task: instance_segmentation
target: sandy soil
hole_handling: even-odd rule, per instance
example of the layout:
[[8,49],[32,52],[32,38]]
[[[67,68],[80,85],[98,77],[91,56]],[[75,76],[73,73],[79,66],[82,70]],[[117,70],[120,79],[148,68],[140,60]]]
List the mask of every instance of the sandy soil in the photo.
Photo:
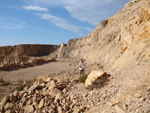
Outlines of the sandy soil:
[[13,71],[0,71],[0,78],[4,79],[5,81],[9,81],[11,82],[21,80],[31,80],[38,76],[43,75],[47,75],[51,73],[58,73],[65,70],[71,70],[75,68],[78,68],[74,65],[70,65],[70,63],[68,62],[53,62],[46,64],[33,67],[26,68]]

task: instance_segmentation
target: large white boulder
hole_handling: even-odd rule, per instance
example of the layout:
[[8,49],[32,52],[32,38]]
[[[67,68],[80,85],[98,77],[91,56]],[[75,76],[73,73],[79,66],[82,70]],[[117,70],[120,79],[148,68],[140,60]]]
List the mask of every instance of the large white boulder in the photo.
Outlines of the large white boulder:
[[107,72],[101,71],[92,71],[88,76],[85,82],[85,86],[86,88],[91,85],[92,85],[94,81],[95,81],[99,78],[107,74],[105,73]]

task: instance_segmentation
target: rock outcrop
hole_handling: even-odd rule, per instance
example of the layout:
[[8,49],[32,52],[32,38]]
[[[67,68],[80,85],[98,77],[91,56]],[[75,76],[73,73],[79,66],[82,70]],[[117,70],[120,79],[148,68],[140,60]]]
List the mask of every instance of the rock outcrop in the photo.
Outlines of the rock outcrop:
[[55,51],[59,46],[57,45],[48,45],[32,44],[21,44],[23,45],[10,46],[6,46],[0,47],[0,56],[46,56]]
[[[138,109],[138,107],[133,105],[136,108],[131,108],[130,105],[133,104],[131,100],[128,100],[135,96],[134,95],[142,90],[147,92],[149,86],[150,80],[150,68],[149,70],[150,65],[149,60],[150,62],[150,0],[133,0],[124,6],[125,7],[112,16],[106,20],[102,21],[95,27],[94,31],[90,33],[85,37],[77,39],[71,39],[67,44],[67,45],[63,47],[59,53],[62,57],[83,58],[86,60],[86,63],[97,64],[113,77],[113,82],[110,82],[111,86],[107,85],[107,89],[113,90],[116,86],[118,90],[113,97],[109,97],[107,102],[96,107],[95,106],[95,110],[88,112],[98,112],[96,113],[113,111],[118,113],[122,111],[127,112],[149,112],[149,108],[147,104],[145,110],[141,108]],[[129,104],[123,104],[127,102]],[[136,103],[137,100],[134,98]],[[144,95],[141,96],[144,98]],[[138,101],[140,103],[142,101]]]
[[[136,2],[134,2],[132,6],[125,7],[119,11],[107,20],[101,21],[96,27],[93,32],[90,33],[85,37],[77,39],[71,39],[67,44],[67,45],[62,47],[60,52],[58,56],[65,57],[80,58],[84,58],[89,63],[99,63],[105,67],[103,68],[110,69],[120,69],[125,66],[129,64],[138,57],[139,54],[144,53],[144,48],[148,50],[149,42],[149,31],[150,33],[149,26],[150,18],[149,13],[150,9],[149,2],[148,0],[136,0]],[[129,56],[131,57],[126,57]]]
[[54,61],[54,57],[45,57],[51,54],[57,50],[60,46],[58,45],[37,45],[39,44],[35,45],[25,44],[24,45],[8,46],[0,47],[0,70],[10,70],[17,69],[21,67],[26,67],[38,65],[53,61]]

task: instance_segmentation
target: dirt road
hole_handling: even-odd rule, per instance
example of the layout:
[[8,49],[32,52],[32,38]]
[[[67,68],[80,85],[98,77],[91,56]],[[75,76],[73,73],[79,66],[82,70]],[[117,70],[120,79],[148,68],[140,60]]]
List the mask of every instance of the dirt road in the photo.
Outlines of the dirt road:
[[69,64],[71,63],[67,62],[52,62],[47,64],[46,64],[33,67],[30,67],[26,68],[13,71],[0,71],[0,78],[4,79],[6,81],[12,81],[10,82],[21,80],[31,80],[38,76],[43,75],[47,75],[51,73],[57,73],[61,72],[65,70],[71,70],[78,67],[70,65]]

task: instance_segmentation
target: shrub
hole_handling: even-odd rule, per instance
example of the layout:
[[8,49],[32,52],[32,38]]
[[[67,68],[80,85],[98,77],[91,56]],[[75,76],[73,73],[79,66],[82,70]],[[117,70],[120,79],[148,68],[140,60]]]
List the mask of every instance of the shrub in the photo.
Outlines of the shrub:
[[84,83],[85,83],[86,80],[89,74],[85,74],[79,77],[79,82]]
[[2,86],[6,86],[10,84],[9,82],[3,81],[1,85]]
[[10,83],[6,81],[2,78],[0,78],[0,84],[1,82],[0,86],[6,86],[10,84]]
[[19,91],[21,91],[25,88],[23,87],[26,87],[26,84],[21,84],[18,88]]

